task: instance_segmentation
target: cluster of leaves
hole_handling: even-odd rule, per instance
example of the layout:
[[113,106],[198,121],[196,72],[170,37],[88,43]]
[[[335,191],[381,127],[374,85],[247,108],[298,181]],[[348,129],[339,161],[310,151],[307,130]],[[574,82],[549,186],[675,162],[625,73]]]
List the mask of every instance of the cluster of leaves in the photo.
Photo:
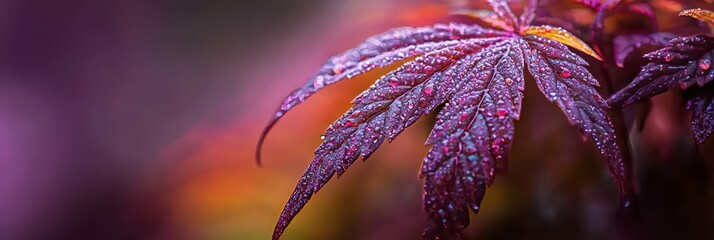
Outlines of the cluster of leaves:
[[[609,98],[609,104],[626,106],[648,97],[663,93],[673,86],[678,84],[682,89],[686,89],[687,108],[693,111],[691,123],[696,142],[702,144],[714,131],[714,100],[709,82],[714,78],[714,72],[711,65],[714,60],[714,36],[701,35],[673,38],[668,46],[648,54],[644,56],[649,62],[632,82],[623,89]],[[714,27],[714,12],[700,9],[692,9],[681,12],[680,16],[689,16],[703,21]]]
[[[648,4],[637,1],[602,0],[580,0],[582,4],[597,11],[591,34],[596,51],[566,29],[546,25],[531,25],[536,17],[537,1],[531,0],[520,16],[516,16],[505,0],[487,0],[493,10],[463,11],[458,13],[475,17],[493,28],[456,23],[438,24],[428,27],[395,29],[369,39],[355,48],[330,58],[306,84],[289,95],[263,132],[258,144],[257,159],[260,163],[260,149],[268,132],[283,115],[325,87],[375,69],[406,61],[398,68],[382,77],[352,101],[354,106],[332,124],[322,136],[324,141],[315,151],[315,157],[298,183],[279,219],[272,238],[278,239],[290,222],[305,205],[309,199],[335,175],[339,178],[360,156],[364,161],[386,140],[391,141],[421,117],[443,106],[437,116],[437,121],[426,142],[431,148],[423,162],[420,177],[424,178],[424,208],[437,226],[424,232],[427,237],[460,236],[460,231],[469,224],[469,209],[477,214],[487,187],[493,182],[496,162],[506,162],[514,133],[514,121],[519,119],[527,70],[544,96],[559,107],[570,122],[578,128],[584,137],[592,140],[606,162],[623,200],[630,192],[629,170],[618,146],[615,128],[607,113],[608,103],[595,89],[600,84],[587,69],[588,62],[569,50],[568,46],[601,61],[603,42],[597,39],[602,33],[605,16],[622,11],[635,12],[653,19],[654,11]],[[714,130],[714,102],[704,87],[714,76],[711,66],[714,56],[714,38],[704,35],[670,39],[674,35],[656,31],[656,26],[652,31],[618,36],[614,42],[614,62],[621,67],[627,57],[642,45],[668,45],[662,49],[644,56],[650,61],[632,83],[610,98],[609,104],[626,105],[664,91],[675,83],[691,90],[689,106],[694,111],[693,126],[697,141],[702,143]],[[692,10],[682,14],[714,23],[711,12]]]

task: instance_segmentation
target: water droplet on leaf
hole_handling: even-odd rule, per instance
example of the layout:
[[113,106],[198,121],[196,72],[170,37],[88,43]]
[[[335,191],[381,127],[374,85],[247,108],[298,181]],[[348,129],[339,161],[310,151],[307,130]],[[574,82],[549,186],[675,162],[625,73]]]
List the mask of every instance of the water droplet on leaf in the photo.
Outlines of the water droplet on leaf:
[[510,86],[511,85],[512,85],[514,81],[510,78],[506,78],[505,83]]
[[344,72],[345,68],[346,67],[340,64],[333,66],[333,72],[336,74],[340,74]]
[[711,64],[709,61],[705,60],[703,61],[701,61],[698,66],[699,66],[700,69],[704,70],[708,70],[710,68]]
[[434,71],[433,67],[429,66],[426,66],[424,69],[425,73],[429,74],[433,72]]
[[468,114],[464,113],[462,113],[460,117],[460,120],[463,121],[467,119],[468,118]]
[[350,120],[348,120],[345,122],[345,126],[348,127],[355,127],[357,124],[354,122]]
[[673,58],[673,56],[669,53],[665,56],[664,60],[667,62],[671,61]]
[[562,68],[561,69],[560,76],[565,78],[569,78],[572,74],[568,69]]
[[394,87],[398,85],[400,83],[397,81],[398,80],[393,78],[388,81],[390,82],[388,82],[390,86]]
[[423,89],[423,93],[426,95],[431,95],[433,91],[433,88],[429,86],[428,86]]

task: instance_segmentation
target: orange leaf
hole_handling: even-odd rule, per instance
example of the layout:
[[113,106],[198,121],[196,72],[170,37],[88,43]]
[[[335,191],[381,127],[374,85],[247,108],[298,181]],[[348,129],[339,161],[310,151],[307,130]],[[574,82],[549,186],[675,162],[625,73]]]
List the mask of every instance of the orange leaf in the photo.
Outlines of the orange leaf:
[[709,25],[714,26],[714,12],[708,10],[700,9],[702,8],[698,8],[696,9],[690,9],[682,11],[679,15],[680,16],[688,16],[708,23]]
[[521,31],[521,34],[527,34],[539,36],[554,40],[566,45],[574,48],[593,57],[598,60],[603,61],[603,60],[596,52],[580,39],[572,34],[566,30],[558,27],[546,26],[529,26]]

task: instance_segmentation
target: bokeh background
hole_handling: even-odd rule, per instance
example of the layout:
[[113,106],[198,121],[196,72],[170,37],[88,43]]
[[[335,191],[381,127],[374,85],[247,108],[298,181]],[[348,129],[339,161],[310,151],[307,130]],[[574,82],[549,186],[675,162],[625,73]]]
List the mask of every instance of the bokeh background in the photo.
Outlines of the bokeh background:
[[[348,102],[386,69],[330,87],[290,113],[275,128],[265,144],[263,168],[256,165],[253,156],[259,132],[287,93],[307,80],[329,56],[349,48],[369,36],[397,26],[420,26],[448,20],[448,10],[465,6],[484,6],[478,1],[378,0],[245,0],[181,1],[1,0],[0,5],[0,239],[268,239],[283,206],[310,160],[323,130],[350,106]],[[619,218],[615,189],[593,145],[584,142],[555,106],[545,101],[529,79],[522,119],[518,124],[509,170],[501,172],[485,197],[481,211],[466,231],[468,238],[489,239],[577,239],[630,238],[631,228],[658,239],[713,237],[712,142],[696,148],[690,137],[686,112],[679,107],[677,94],[660,95],[643,132],[632,133],[636,187],[641,199],[642,222],[633,228]],[[434,116],[428,116],[378,151],[369,161],[355,164],[344,177],[332,181],[304,208],[284,234],[284,239],[420,239],[423,227],[431,224],[421,206],[422,182],[417,176],[421,160],[429,148],[423,146]],[[559,12],[586,23],[593,16],[586,9]],[[556,1],[549,7],[571,9],[575,5]],[[683,8],[674,1],[659,1],[670,7]]]

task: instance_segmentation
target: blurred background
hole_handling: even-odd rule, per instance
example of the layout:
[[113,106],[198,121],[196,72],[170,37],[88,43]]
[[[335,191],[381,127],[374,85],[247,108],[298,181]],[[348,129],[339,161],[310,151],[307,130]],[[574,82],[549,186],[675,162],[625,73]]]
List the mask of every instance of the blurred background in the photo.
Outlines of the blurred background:
[[[328,88],[287,115],[267,138],[262,168],[255,165],[253,154],[260,131],[287,92],[303,84],[328,57],[358,44],[365,38],[397,26],[417,26],[446,21],[449,9],[484,5],[479,1],[379,0],[249,0],[179,1],[1,0],[0,5],[0,239],[267,239],[297,180],[308,165],[323,129],[349,107],[349,101],[385,71],[381,70]],[[616,190],[592,143],[583,143],[576,129],[569,126],[559,109],[542,98],[531,80],[527,80],[526,98],[511,155],[510,168],[499,175],[487,193],[480,212],[466,231],[466,237],[479,239],[550,238],[600,239],[630,236],[618,220]],[[343,178],[333,180],[304,208],[284,234],[284,239],[420,239],[423,227],[431,224],[421,206],[422,181],[416,177],[427,148],[423,146],[434,117],[429,115],[390,144],[385,144],[368,162],[355,164]],[[712,140],[697,149],[691,138],[685,112],[675,103],[676,94],[660,95],[643,132],[631,135],[636,162],[635,175],[643,220],[638,229],[655,238],[708,238],[714,226],[714,196],[712,192]],[[568,14],[587,22],[593,14],[582,8]],[[552,4],[551,8],[575,9],[573,3]]]

